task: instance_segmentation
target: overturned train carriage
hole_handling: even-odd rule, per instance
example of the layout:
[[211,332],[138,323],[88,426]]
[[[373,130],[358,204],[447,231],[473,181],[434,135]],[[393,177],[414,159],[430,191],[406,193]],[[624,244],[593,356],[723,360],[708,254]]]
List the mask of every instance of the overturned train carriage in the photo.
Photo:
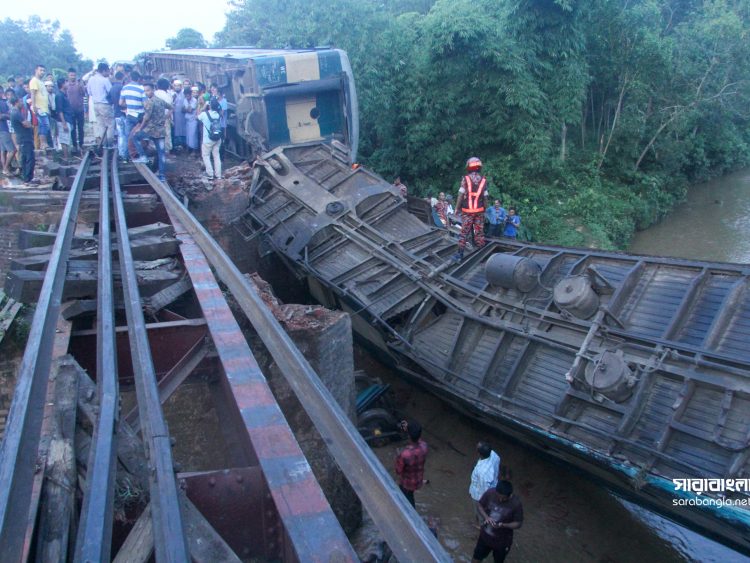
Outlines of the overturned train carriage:
[[280,50],[231,47],[219,49],[187,49],[147,53],[142,63],[143,71],[156,77],[185,78],[208,85],[215,83],[221,88],[228,102],[228,147],[234,154],[251,159],[272,147],[314,141],[331,142],[336,141],[350,148],[348,158],[351,162],[356,159],[358,136],[358,109],[356,92],[351,67],[347,55],[343,50],[324,48],[301,50]]
[[325,304],[351,311],[356,332],[390,359],[399,371],[474,417],[580,468],[640,503],[750,554],[750,513],[745,506],[680,506],[681,499],[697,498],[695,492],[676,490],[673,478],[736,479],[723,482],[723,492],[703,492],[697,499],[720,496],[746,503],[750,430],[750,296],[747,267],[521,244],[505,240],[492,241],[457,264],[450,262],[456,242],[444,231],[430,227],[408,213],[404,201],[390,184],[363,168],[352,171],[333,147],[316,144],[275,149],[260,163],[248,212],[234,223],[246,237],[263,236],[309,284],[314,295]]

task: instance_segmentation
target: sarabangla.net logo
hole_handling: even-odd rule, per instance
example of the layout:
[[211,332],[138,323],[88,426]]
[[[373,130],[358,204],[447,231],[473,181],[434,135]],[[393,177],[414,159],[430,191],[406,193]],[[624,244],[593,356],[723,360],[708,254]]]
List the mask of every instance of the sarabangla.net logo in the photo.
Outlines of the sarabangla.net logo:
[[[676,492],[691,492],[697,495],[689,498],[676,498],[672,500],[673,506],[715,506],[719,507],[730,506],[737,506],[746,507],[750,506],[750,498],[746,497],[734,498],[726,498],[725,494],[734,492],[746,493],[750,492],[750,479],[692,478],[684,478],[682,479],[672,479]],[[713,496],[701,496],[705,493],[709,493]]]

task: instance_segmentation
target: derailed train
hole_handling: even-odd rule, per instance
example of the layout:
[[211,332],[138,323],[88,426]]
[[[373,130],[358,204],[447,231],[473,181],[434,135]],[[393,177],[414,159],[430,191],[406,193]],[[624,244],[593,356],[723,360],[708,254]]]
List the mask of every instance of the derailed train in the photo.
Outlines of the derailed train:
[[251,159],[276,146],[316,141],[328,142],[337,141],[349,148],[348,160],[356,160],[359,129],[357,96],[351,68],[347,55],[343,50],[327,48],[289,50],[231,47],[219,49],[187,49],[147,53],[139,65],[146,74],[170,79],[186,77],[209,85],[216,82],[228,101],[228,130],[227,147],[238,156]]
[[346,152],[335,144],[312,143],[277,147],[257,162],[249,209],[234,225],[245,238],[264,237],[298,275],[306,277],[312,294],[324,305],[350,311],[356,332],[404,375],[477,419],[577,467],[635,501],[744,552],[750,554],[750,461],[750,350],[750,292],[747,266],[648,257],[493,240],[458,263],[451,262],[456,240],[445,231],[429,226],[407,212],[406,202],[392,185],[364,168],[350,169]]

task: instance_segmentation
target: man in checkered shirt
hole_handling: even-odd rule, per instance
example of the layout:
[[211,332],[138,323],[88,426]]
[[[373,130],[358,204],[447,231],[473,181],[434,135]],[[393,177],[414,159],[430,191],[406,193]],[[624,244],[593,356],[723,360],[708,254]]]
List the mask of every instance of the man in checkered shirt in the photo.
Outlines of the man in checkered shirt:
[[399,477],[399,486],[401,490],[407,498],[412,506],[415,506],[414,492],[423,486],[424,480],[424,467],[428,451],[428,447],[425,441],[421,439],[421,435],[422,429],[420,424],[414,421],[408,423],[402,422],[402,428],[407,431],[411,442],[402,450],[398,453],[395,466],[396,472]]

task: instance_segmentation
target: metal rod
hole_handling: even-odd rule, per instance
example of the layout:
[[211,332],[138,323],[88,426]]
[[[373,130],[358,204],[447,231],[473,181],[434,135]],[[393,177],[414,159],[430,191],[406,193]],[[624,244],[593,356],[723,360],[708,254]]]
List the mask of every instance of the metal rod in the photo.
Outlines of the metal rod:
[[118,387],[114,308],[111,236],[109,164],[110,151],[105,149],[102,160],[100,186],[97,305],[97,380],[99,415],[94,430],[87,468],[86,485],[76,543],[75,561],[109,561],[111,548],[116,450],[116,437],[115,428],[118,411]]
[[142,433],[147,450],[150,465],[149,480],[156,562],[184,563],[190,560],[181,513],[171,451],[171,443],[161,408],[152,356],[149,345],[129,240],[120,184],[115,160],[113,160],[113,194],[122,282],[124,293],[129,338]]
[[17,561],[21,559],[24,548],[25,531],[31,509],[32,487],[37,464],[37,452],[39,443],[54,340],[67,268],[67,263],[77,219],[79,205],[86,175],[91,159],[90,153],[86,153],[77,172],[69,194],[37,304],[24,355],[19,371],[4,438],[0,452],[0,545],[2,549],[2,560]]
[[451,561],[449,556],[418,514],[410,505],[364,440],[307,361],[254,289],[219,245],[166,187],[162,185],[147,167],[137,164],[138,169],[159,195],[171,214],[175,215],[198,244],[216,271],[217,275],[227,286],[258,333],[324,440],[337,463],[349,480],[397,559],[404,561]]

